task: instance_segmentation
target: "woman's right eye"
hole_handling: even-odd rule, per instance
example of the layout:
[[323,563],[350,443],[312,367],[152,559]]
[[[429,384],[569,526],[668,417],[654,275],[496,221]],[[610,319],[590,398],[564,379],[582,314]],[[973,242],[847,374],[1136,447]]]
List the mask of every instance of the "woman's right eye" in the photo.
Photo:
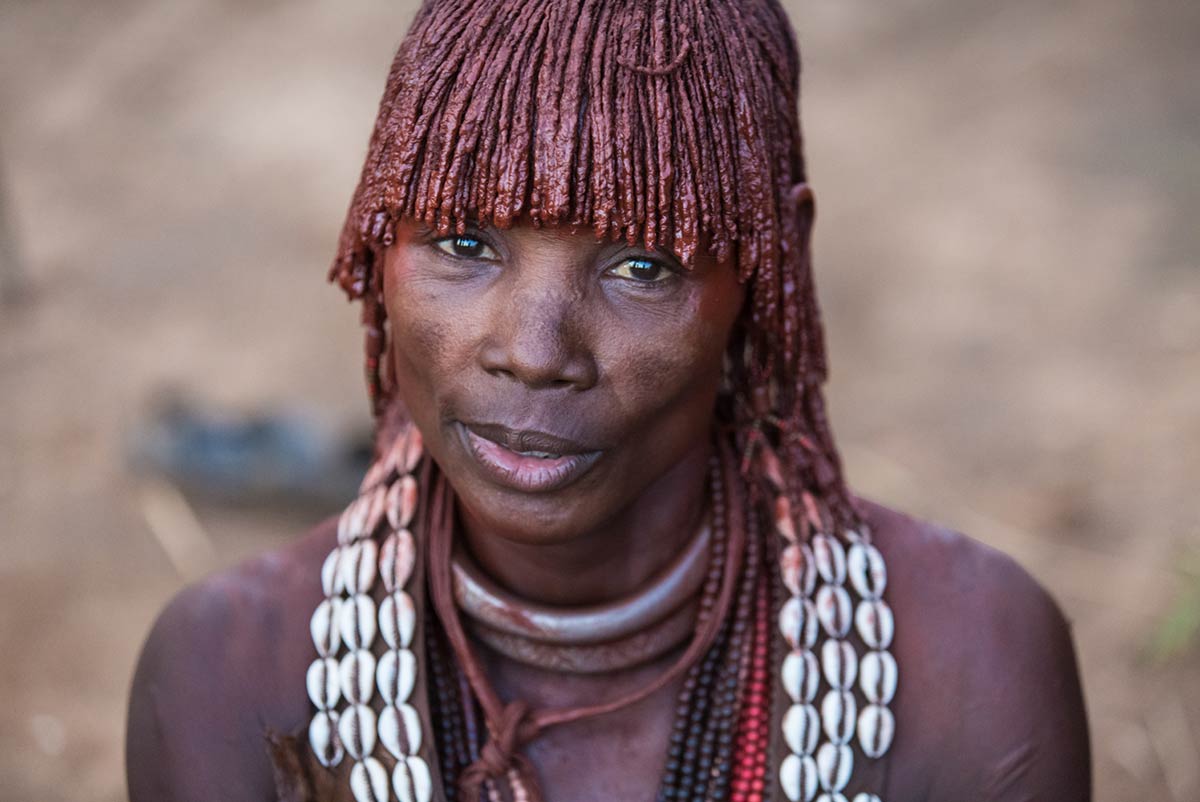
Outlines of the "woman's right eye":
[[489,246],[480,239],[469,234],[461,234],[441,238],[432,243],[442,252],[458,258],[493,261],[500,258],[494,249]]

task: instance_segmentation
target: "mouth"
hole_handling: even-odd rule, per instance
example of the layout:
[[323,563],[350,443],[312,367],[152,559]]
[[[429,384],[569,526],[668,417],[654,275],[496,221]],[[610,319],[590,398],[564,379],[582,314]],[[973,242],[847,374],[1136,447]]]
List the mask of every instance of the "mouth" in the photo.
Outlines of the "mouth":
[[478,466],[493,482],[512,489],[528,493],[547,492],[559,489],[575,481],[590,469],[601,455],[601,451],[576,442],[540,431],[516,430],[493,424],[455,422],[455,425]]

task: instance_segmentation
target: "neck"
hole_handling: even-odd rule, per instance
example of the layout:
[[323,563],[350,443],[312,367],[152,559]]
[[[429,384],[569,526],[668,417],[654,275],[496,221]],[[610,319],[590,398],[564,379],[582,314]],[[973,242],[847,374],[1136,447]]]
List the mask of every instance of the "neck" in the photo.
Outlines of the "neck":
[[476,563],[492,580],[516,596],[542,604],[573,606],[605,603],[632,594],[673,561],[694,537],[703,517],[711,446],[706,438],[630,503],[597,526],[559,543],[540,545],[516,542],[492,531],[464,507],[459,509],[467,547]]

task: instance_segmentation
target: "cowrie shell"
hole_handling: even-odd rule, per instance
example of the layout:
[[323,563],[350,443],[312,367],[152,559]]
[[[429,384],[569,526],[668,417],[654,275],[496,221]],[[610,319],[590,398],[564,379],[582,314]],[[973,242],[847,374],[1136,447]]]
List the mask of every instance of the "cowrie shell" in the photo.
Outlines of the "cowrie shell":
[[778,495],[775,501],[775,524],[777,533],[791,543],[796,543],[798,539],[794,520],[789,499],[783,495]]
[[339,668],[339,675],[342,694],[351,704],[366,704],[370,702],[375,685],[376,660],[372,653],[363,648],[349,653],[342,658]]
[[871,600],[880,598],[885,590],[887,579],[885,562],[880,552],[873,545],[865,543],[856,543],[850,547],[847,557],[847,571],[853,587],[861,598]]
[[321,573],[322,590],[326,597],[331,597],[342,592],[344,588],[340,567],[343,551],[343,547],[335,547],[326,558],[322,566]]
[[422,732],[419,718],[415,709],[406,703],[397,706],[387,705],[380,713],[378,724],[379,738],[387,750],[394,756],[400,758],[417,753],[421,746]]
[[882,800],[876,795],[863,792],[855,796],[852,802],[882,802]]
[[830,793],[823,793],[817,798],[816,802],[847,802],[846,797],[840,793]]
[[848,784],[853,768],[853,753],[850,747],[846,745],[837,745],[826,742],[819,748],[816,759],[819,779],[822,788],[829,792],[839,792]]
[[340,630],[342,639],[350,649],[369,649],[376,635],[376,608],[372,598],[360,593],[342,602],[339,617]]
[[375,581],[378,561],[378,547],[375,541],[370,539],[357,542],[345,547],[341,562],[342,583],[349,594],[367,593]]
[[781,677],[785,690],[794,702],[810,702],[815,698],[820,678],[820,670],[816,657],[810,650],[792,650],[784,659],[781,671]]
[[331,657],[318,658],[311,663],[306,674],[306,684],[309,696],[315,706],[320,710],[328,710],[336,706],[340,697],[339,666],[337,661]]
[[846,690],[852,687],[857,674],[858,664],[858,658],[852,645],[844,640],[828,640],[823,643],[821,651],[821,663],[825,678],[831,687],[840,690]]
[[792,752],[799,754],[810,754],[814,752],[819,738],[821,727],[817,711],[811,704],[792,704],[783,717],[782,726],[785,741]]
[[351,756],[357,760],[362,760],[370,755],[374,749],[376,741],[376,717],[374,711],[366,704],[355,704],[343,711],[338,722],[338,731],[342,745]]
[[366,508],[364,526],[364,535],[368,537],[374,533],[385,516],[386,510],[387,488],[382,486],[374,489],[366,497]]
[[389,524],[393,530],[407,528],[411,522],[415,512],[418,492],[417,481],[411,476],[407,474],[392,484],[388,491],[386,507]]
[[391,593],[401,590],[410,578],[415,562],[415,543],[411,532],[405,528],[391,534],[385,539],[380,552],[379,570],[386,590]]
[[879,600],[860,602],[856,612],[855,621],[858,633],[866,645],[873,650],[883,650],[890,647],[894,634],[894,617],[886,602]]
[[813,536],[810,543],[814,556],[818,573],[825,582],[836,585],[842,585],[846,576],[846,558],[843,546],[834,538],[821,532]]
[[415,756],[410,756],[398,762],[393,771],[392,778],[393,787],[399,802],[431,802],[432,784],[429,767],[422,758]]
[[338,733],[338,714],[333,711],[320,711],[315,715],[310,723],[308,732],[310,747],[321,764],[326,767],[336,766],[342,759],[344,752]]
[[310,621],[310,631],[317,653],[323,657],[333,656],[338,650],[340,645],[340,611],[341,601],[336,598],[327,598],[317,606]]
[[386,651],[379,660],[377,670],[377,681],[380,694],[387,704],[394,705],[405,702],[409,699],[414,687],[416,672],[416,663],[414,654],[407,649]]
[[406,648],[411,645],[415,623],[415,612],[413,600],[407,593],[400,591],[387,596],[381,603],[379,617],[381,633],[388,646],[392,649]]
[[341,544],[348,544],[366,536],[366,525],[370,500],[369,496],[359,496],[346,507],[339,519],[338,537]]
[[368,757],[352,767],[350,778],[350,786],[356,802],[387,802],[389,796],[387,771],[377,759]]
[[859,741],[865,755],[871,758],[879,758],[887,751],[891,744],[894,735],[895,721],[892,712],[886,707],[876,704],[870,704],[864,708],[858,719],[858,731]]
[[785,795],[790,802],[811,802],[816,795],[818,784],[818,768],[814,759],[810,756],[801,756],[793,753],[786,756],[781,763],[780,776],[780,783]]
[[420,460],[423,452],[423,438],[420,432],[414,425],[410,425],[406,431],[394,440],[388,459],[389,464],[400,474],[408,474],[412,472]]
[[821,706],[821,717],[823,728],[830,741],[835,744],[840,745],[847,743],[853,737],[857,707],[853,694],[847,691],[831,690],[825,694]]
[[815,603],[818,617],[824,630],[833,638],[844,638],[849,631],[852,622],[853,610],[853,605],[848,592],[841,585],[824,585],[818,590]]
[[780,555],[780,565],[782,578],[785,585],[793,595],[810,597],[814,591],[816,579],[816,569],[811,551],[807,545],[791,543],[787,546]]
[[894,697],[897,688],[898,674],[897,663],[892,655],[885,651],[870,651],[863,656],[860,666],[860,686],[868,702],[886,705],[890,703]]
[[816,616],[816,609],[811,601],[793,596],[787,600],[781,609],[779,617],[779,624],[781,633],[793,649],[811,649],[816,640],[818,624]]

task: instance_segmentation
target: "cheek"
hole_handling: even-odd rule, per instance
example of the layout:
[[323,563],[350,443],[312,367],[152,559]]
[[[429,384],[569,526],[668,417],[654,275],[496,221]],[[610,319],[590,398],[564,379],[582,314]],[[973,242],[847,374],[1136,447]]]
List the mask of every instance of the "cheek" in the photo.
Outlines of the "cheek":
[[624,390],[620,403],[628,413],[650,418],[659,410],[691,417],[702,416],[706,421],[720,380],[722,362],[729,332],[729,322],[719,314],[722,310],[709,307],[703,295],[698,294],[668,314],[658,315],[625,328],[618,344],[612,350],[616,361],[612,373],[616,387]]

